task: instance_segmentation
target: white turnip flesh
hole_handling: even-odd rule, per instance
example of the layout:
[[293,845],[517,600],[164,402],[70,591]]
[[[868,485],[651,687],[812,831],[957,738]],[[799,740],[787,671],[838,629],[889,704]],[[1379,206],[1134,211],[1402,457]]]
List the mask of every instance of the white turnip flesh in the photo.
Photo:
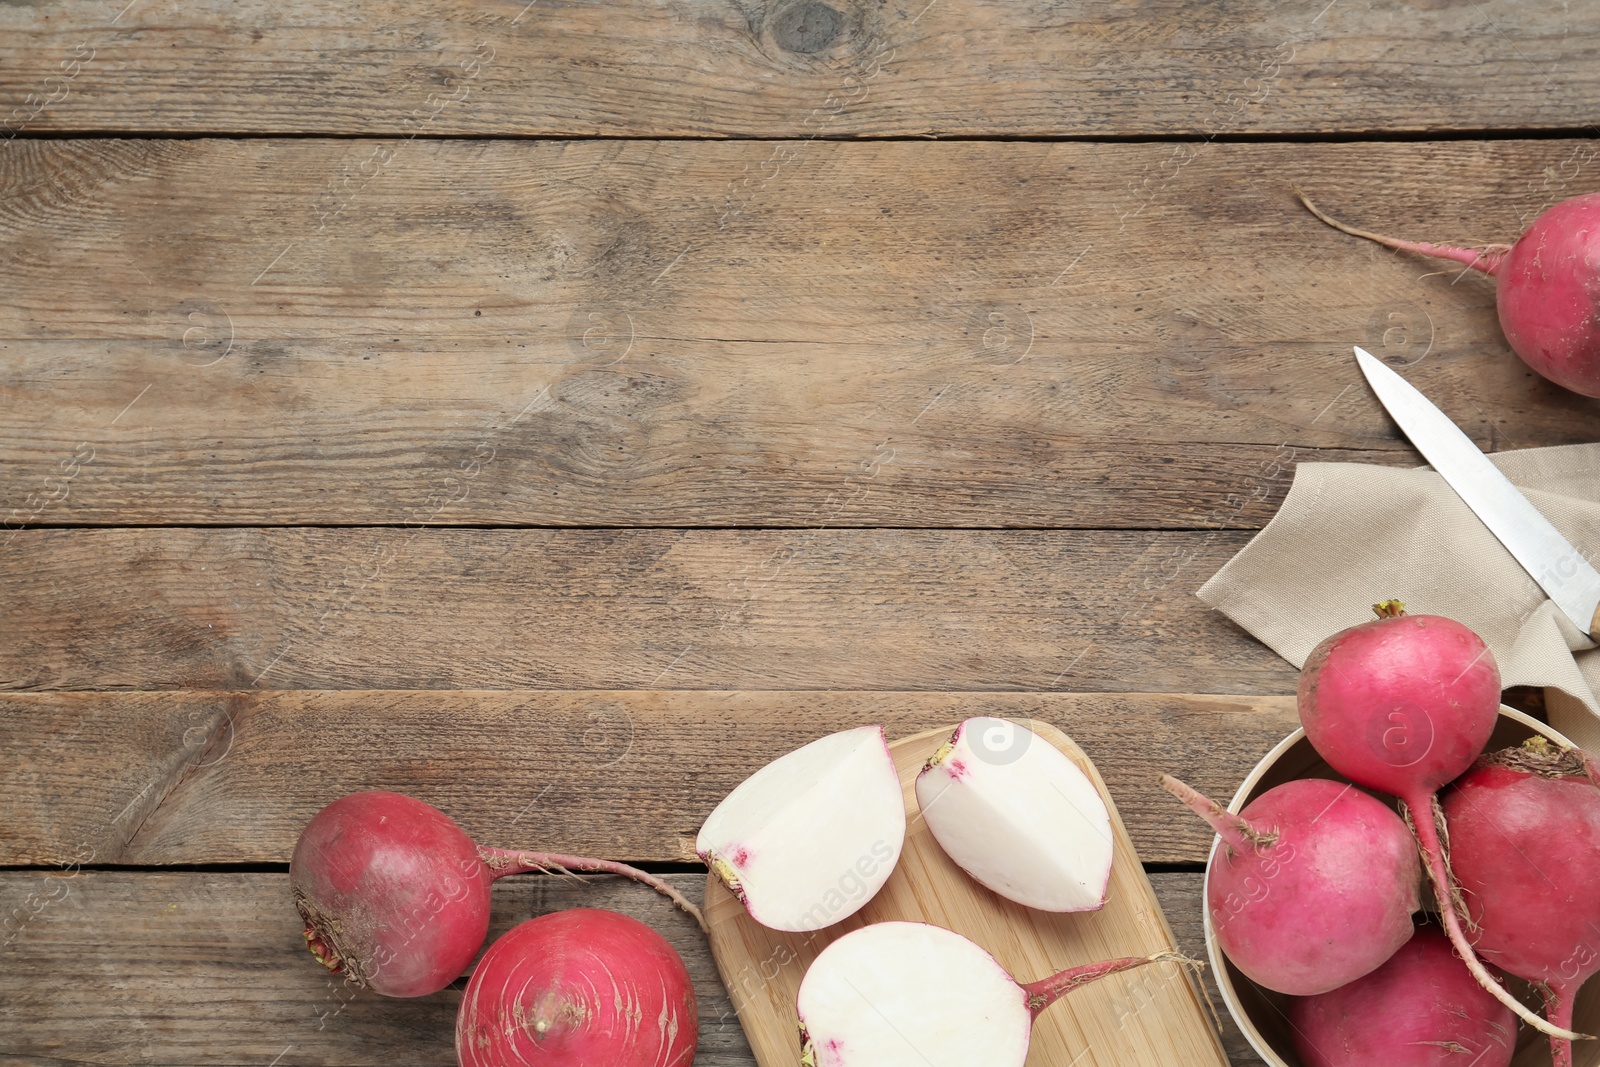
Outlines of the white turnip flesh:
[[1122,971],[1165,960],[1188,962],[1173,954],[1116,959],[1073,968],[1034,983],[1019,985],[987,951],[958,933],[923,923],[885,922],[860,928],[835,940],[811,963],[797,996],[804,1067],[1024,1067],[1034,1019],[1051,1004],[1074,989]]
[[921,771],[914,786],[922,817],[941,848],[975,880],[1001,896],[1031,908],[1060,913],[1098,910],[1105,903],[1113,859],[1113,840],[1108,809],[1089,777],[1066,755],[1019,724],[998,718],[976,717],[964,721]]
[[903,849],[906,825],[905,802],[897,771],[881,726],[873,725],[828,735],[766,764],[735,788],[707,817],[696,839],[696,853],[758,923],[779,931],[807,932],[833,925],[861,909],[886,883]]

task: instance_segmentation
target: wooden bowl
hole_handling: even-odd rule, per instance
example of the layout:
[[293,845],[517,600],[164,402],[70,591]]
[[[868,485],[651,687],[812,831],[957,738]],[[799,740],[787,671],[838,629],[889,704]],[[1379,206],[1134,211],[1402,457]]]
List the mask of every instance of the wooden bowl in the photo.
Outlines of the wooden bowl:
[[[1256,985],[1228,961],[1216,942],[1209,908],[1203,905],[1208,956],[1226,1007],[1255,1051],[1271,1067],[1304,1067],[1294,1049],[1286,1014],[1289,997]],[[1301,778],[1324,778],[1344,782],[1313,749],[1299,728],[1272,749],[1247,776],[1227,808],[1235,814],[1263,792],[1291,780]],[[1548,726],[1519,711],[1502,705],[1500,720],[1488,747],[1492,750],[1513,746],[1536,733],[1568,747],[1572,743]],[[1552,1062],[1546,1038],[1525,1025],[1521,1027],[1513,1067],[1548,1067]],[[1600,1035],[1600,981],[1585,985],[1575,1010],[1575,1031]],[[1600,1041],[1574,1043],[1574,1067],[1600,1067]],[[1508,984],[1532,1007],[1539,1002],[1523,982],[1512,979]],[[1220,843],[1217,839],[1207,860],[1207,888]]]

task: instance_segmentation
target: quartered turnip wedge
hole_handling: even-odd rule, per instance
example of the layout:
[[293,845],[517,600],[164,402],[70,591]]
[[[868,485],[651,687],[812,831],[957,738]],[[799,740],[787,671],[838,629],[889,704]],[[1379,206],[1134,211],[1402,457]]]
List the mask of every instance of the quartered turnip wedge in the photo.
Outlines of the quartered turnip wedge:
[[1027,1057],[1034,1019],[1064,994],[1109,975],[1157,961],[1192,962],[1173,953],[1089,963],[1032,983],[1018,984],[987,951],[963,936],[943,928],[917,922],[884,922],[861,928],[835,940],[814,960],[800,986],[797,1002],[801,1031],[802,1065],[814,1067],[1022,1067]]
[[1003,719],[977,716],[963,722],[920,772],[915,788],[922,817],[943,850],[976,881],[1005,898],[1031,908],[1058,913],[1099,910],[1104,904],[1113,861],[1113,839],[1107,806],[1086,774],[1055,746],[1038,740],[1026,727]]
[[906,826],[905,807],[898,774],[881,727],[874,724],[821,738],[766,765],[735,788],[707,818],[696,840],[697,854],[758,922],[777,931],[799,932],[823,929],[855,913],[884,886],[903,849]]

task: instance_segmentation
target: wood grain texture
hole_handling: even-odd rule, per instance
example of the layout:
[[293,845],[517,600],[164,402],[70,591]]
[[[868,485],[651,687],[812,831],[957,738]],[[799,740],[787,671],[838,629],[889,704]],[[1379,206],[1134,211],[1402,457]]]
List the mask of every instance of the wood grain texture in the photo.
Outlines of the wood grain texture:
[[1510,354],[1496,326],[1492,285],[1330,230],[1303,211],[1288,187],[1300,182],[1330,210],[1379,230],[1464,241],[1512,238],[1546,203],[1593,184],[1593,142],[1281,145],[1215,144],[227,141],[15,141],[0,159],[0,252],[8,279],[0,321],[0,524],[384,524],[1260,528],[1275,511],[1297,461],[1419,462],[1370,395],[1349,352],[1355,342],[1389,358],[1488,450],[1568,443],[1600,437],[1600,405],[1543,383]]
[[1600,15],[1591,4],[1543,0],[1476,4],[1431,0],[1399,5],[1257,0],[1208,5],[1203,16],[1177,0],[1111,4],[992,0],[733,0],[580,3],[575,0],[460,0],[327,4],[303,0],[208,0],[202,3],[11,0],[0,8],[0,100],[12,129],[615,136],[1081,135],[1580,127],[1600,110]]
[[[334,983],[305,952],[284,873],[132,873],[89,871],[76,873],[0,872],[0,914],[5,917],[0,959],[0,1063],[40,1065],[140,1063],[173,1066],[238,1063],[296,1065],[453,1067],[453,1021],[458,989],[415,1000],[384,999]],[[534,915],[572,906],[607,907],[649,922],[680,951],[695,982],[702,1017],[698,1067],[755,1067],[701,932],[656,894],[604,878],[585,886],[531,875],[496,884],[491,938]],[[1150,878],[1182,949],[1192,955],[1202,954],[1199,874],[1154,874]],[[1236,1067],[1260,1064],[1225,1020],[1224,1043]],[[668,875],[684,892],[699,900],[702,875]],[[72,981],[62,981],[64,961],[70,961]]]
[[302,826],[324,805],[344,793],[377,787],[410,793],[443,809],[486,845],[543,849],[645,862],[695,861],[693,836],[716,803],[759,766],[826,733],[876,721],[893,739],[980,714],[1046,721],[1069,733],[1093,759],[1107,782],[1141,858],[1148,862],[1204,862],[1212,835],[1157,786],[1156,772],[1167,769],[1225,800],[1259,758],[1298,724],[1292,698],[1119,694],[832,692],[183,692],[10,694],[0,698],[0,810],[8,814],[0,865],[81,863],[196,864],[287,861]]
[[[10,536],[0,582],[0,687],[7,689],[845,689],[1288,693],[1296,683],[1293,668],[1192,595],[1249,537],[1232,532],[801,530],[160,529],[24,530]],[[1375,592],[1355,589],[1352,600],[1364,614]]]
[[[1094,913],[1050,914],[1012,903],[980,885],[947,856],[920,815],[915,783],[918,773],[950,737],[955,723],[894,740],[889,746],[899,777],[908,820],[904,844],[888,881],[860,910],[825,928],[804,933],[781,933],[757,923],[717,875],[707,875],[704,896],[711,951],[759,1067],[791,1067],[802,1059],[796,998],[811,963],[836,939],[870,924],[892,921],[926,923],[960,933],[990,953],[1020,984],[1034,981],[1070,968],[1112,959],[1143,958],[1180,951],[1111,796],[1091,760],[1073,740],[1044,721],[1022,719],[1035,744],[1054,745],[1084,772],[1108,809],[1114,853],[1104,906]],[[1226,1060],[1201,997],[1184,967],[1170,961],[1097,981],[1077,991],[1033,1020],[1027,1061],[1037,1067],[1084,1059],[1108,1067],[1226,1067]],[[919,1034],[902,1034],[914,1048],[927,1052]]]

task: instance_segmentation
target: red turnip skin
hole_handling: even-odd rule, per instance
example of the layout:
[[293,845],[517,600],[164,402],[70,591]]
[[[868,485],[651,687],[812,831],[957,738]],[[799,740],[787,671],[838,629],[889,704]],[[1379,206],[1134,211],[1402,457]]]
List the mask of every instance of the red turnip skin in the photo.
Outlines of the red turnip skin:
[[1516,1021],[1514,1014],[1485,991],[1456,956],[1446,936],[1432,926],[1421,929],[1380,968],[1349,984],[1320,995],[1293,999],[1288,1011],[1295,1046],[1304,1067],[1508,1067],[1515,1051]]
[[623,914],[597,909],[571,909],[524,922],[493,943],[473,970],[457,1015],[456,1046],[460,1067],[688,1067],[696,1056],[698,1015],[692,983],[679,954],[653,929]]
[[[1449,830],[1450,866],[1463,893],[1463,904],[1477,932],[1475,947],[1485,960],[1536,985],[1544,995],[1548,1019],[1558,1027],[1571,1030],[1573,1006],[1580,986],[1600,968],[1600,791],[1588,775],[1584,755],[1576,750],[1561,750],[1538,736],[1522,746],[1486,756],[1443,795],[1441,804]],[[1570,1041],[1551,1039],[1555,1067],[1572,1067]]]
[[1467,770],[1486,745],[1499,717],[1500,678],[1491,651],[1470,628],[1440,616],[1407,616],[1399,601],[1386,601],[1374,606],[1380,618],[1331,635],[1312,651],[1301,674],[1298,693],[1299,716],[1312,745],[1332,768],[1358,785],[1398,797],[1413,828],[1452,944],[1483,987],[1533,1027],[1551,1036],[1576,1037],[1570,1030],[1550,1024],[1516,1000],[1484,967],[1474,953],[1451,900],[1451,883],[1441,839],[1435,792]]
[[542,852],[517,852],[478,846],[453,820],[425,802],[393,792],[373,791],[348,795],[328,805],[307,824],[294,850],[290,870],[292,895],[305,925],[305,940],[316,959],[354,984],[388,996],[415,997],[438,991],[457,978],[478,952],[488,931],[491,882],[507,875],[532,871],[586,871],[616,873],[648,885],[670,898],[705,927],[698,909],[668,884],[647,873],[613,861]]
[[1530,367],[1554,383],[1585,396],[1600,397],[1600,193],[1591,193],[1564,200],[1542,213],[1513,245],[1496,244],[1477,249],[1400,240],[1356,229],[1327,216],[1300,193],[1303,204],[1321,220],[1342,231],[1401,250],[1457,261],[1497,279],[1497,310],[1502,329],[1511,347]]
[[1162,775],[1162,784],[1210,823],[1224,842],[1207,878],[1208,902],[1215,936],[1227,957],[1256,984],[1284,993],[1306,996],[1337,988],[1378,968],[1413,935],[1412,914],[1420,908],[1421,871],[1414,842],[1402,820],[1381,802],[1352,786],[1324,779],[1298,779],[1266,791],[1235,816],[1170,775]]

